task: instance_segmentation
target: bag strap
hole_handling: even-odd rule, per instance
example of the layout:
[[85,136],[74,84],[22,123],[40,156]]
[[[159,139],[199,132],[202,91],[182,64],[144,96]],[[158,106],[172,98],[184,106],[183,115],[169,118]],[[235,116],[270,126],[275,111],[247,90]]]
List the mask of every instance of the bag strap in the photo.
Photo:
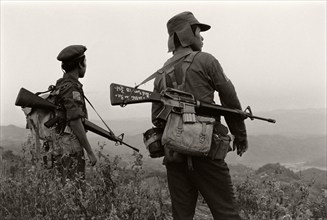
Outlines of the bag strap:
[[[188,50],[178,55],[174,56],[167,61],[162,68],[158,70],[154,73],[152,74],[144,80],[139,84],[134,87],[131,91],[127,98],[126,97],[125,101],[130,99],[131,96],[138,87],[151,80],[157,77],[158,75],[163,74],[169,69],[172,68],[172,67],[186,56],[187,56],[193,52]],[[124,102],[121,105],[123,108],[126,104]]]
[[[176,89],[180,90],[185,91],[186,74],[195,57],[199,52],[200,51],[192,51],[191,53],[187,55],[183,61],[176,64],[175,65],[173,68],[174,68],[174,77],[170,77],[172,84],[173,88]],[[163,80],[164,88],[165,90],[167,86],[167,81],[166,76],[167,78],[167,74],[166,72],[163,76]],[[178,83],[181,82],[180,84]]]
[[167,71],[167,70],[171,68],[177,63],[185,57],[194,52],[191,51],[186,51],[178,55],[174,56],[167,61],[162,68],[158,70],[143,81],[134,88],[138,88],[141,84],[142,85],[147,82],[151,80],[152,79],[156,78],[158,75],[162,74]]

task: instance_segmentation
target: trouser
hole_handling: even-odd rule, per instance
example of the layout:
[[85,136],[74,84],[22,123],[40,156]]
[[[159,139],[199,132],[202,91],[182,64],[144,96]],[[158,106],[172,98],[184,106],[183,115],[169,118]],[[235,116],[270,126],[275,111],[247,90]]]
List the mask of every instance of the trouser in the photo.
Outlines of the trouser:
[[240,219],[235,206],[235,201],[232,183],[228,167],[224,160],[218,159],[212,160],[206,157],[192,157],[193,170],[188,169],[187,160],[180,163],[176,162],[172,162],[166,163],[168,185],[172,203],[172,212],[174,220],[186,220],[193,219],[195,213],[195,209],[198,196],[198,192],[200,192],[208,205],[215,220],[238,220]]
[[55,161],[55,166],[58,170],[61,175],[61,176],[63,183],[65,183],[67,179],[75,181],[78,185],[80,187],[84,184],[82,183],[85,178],[85,163],[84,152],[80,151],[75,153],[67,155],[62,155],[56,156]]

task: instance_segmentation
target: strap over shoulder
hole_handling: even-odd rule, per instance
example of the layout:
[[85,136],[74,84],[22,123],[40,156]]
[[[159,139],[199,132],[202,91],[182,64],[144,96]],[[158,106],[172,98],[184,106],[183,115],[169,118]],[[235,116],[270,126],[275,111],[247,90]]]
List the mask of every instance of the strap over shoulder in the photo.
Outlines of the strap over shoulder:
[[194,52],[190,51],[186,51],[178,55],[174,56],[167,61],[162,68],[158,70],[143,81],[134,88],[136,89],[140,86],[149,81],[155,78],[159,75],[164,73],[171,68],[177,63],[184,58],[190,54]]
[[184,62],[188,62],[192,63],[195,57],[199,52],[200,51],[194,51],[190,53],[184,60]]
[[[193,51],[187,55],[182,61],[174,65],[174,70],[169,72],[167,72],[163,75],[164,81],[164,88],[168,87],[166,86],[171,86],[176,89],[184,91],[185,89],[186,74],[195,57],[199,52],[200,51]],[[168,85],[167,82],[170,82],[171,85]],[[167,81],[166,77],[170,78]]]

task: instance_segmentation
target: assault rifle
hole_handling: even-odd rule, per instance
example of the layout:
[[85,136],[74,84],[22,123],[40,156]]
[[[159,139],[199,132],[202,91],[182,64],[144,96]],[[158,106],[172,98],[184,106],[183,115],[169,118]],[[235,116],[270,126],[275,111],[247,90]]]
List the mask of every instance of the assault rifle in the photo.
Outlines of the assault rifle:
[[[15,105],[17,106],[24,107],[37,108],[50,110],[59,112],[63,110],[58,106],[27,90],[23,88],[21,88],[18,95],[16,99]],[[110,140],[116,142],[116,144],[123,144],[129,147],[138,152],[140,150],[128,144],[123,141],[124,134],[117,136],[111,131],[108,131],[100,127],[86,119],[85,119],[83,123],[85,129],[90,131],[101,136]],[[49,128],[53,126],[61,120],[59,115],[57,115],[53,118],[43,124],[48,128]]]
[[124,106],[128,104],[144,103],[149,102],[160,102],[164,104],[163,110],[158,114],[157,118],[160,118],[166,120],[170,112],[172,111],[180,113],[183,113],[184,120],[188,121],[192,121],[195,113],[204,116],[217,117],[221,116],[240,117],[244,119],[249,118],[252,120],[256,119],[266,121],[271,123],[275,123],[277,121],[269,118],[265,118],[253,115],[249,105],[244,111],[237,109],[232,109],[224,107],[219,105],[207,103],[196,100],[192,94],[171,88],[167,88],[160,93],[161,94],[157,93],[117,84],[112,83],[110,86],[110,96],[111,106],[119,105]]

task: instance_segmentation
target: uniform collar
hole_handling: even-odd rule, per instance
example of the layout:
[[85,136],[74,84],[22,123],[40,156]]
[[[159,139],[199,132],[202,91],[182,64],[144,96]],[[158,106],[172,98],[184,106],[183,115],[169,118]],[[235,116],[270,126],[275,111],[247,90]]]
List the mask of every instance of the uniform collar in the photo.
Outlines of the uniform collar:
[[182,56],[186,54],[189,54],[194,51],[189,47],[184,47],[186,48],[180,48],[177,50],[176,51],[173,55],[173,56],[177,56],[178,57]]
[[69,81],[77,84],[81,86],[83,85],[79,82],[79,80],[72,76],[72,75],[68,73],[64,73],[63,77],[58,80],[57,83],[66,82],[64,81]]
[[177,50],[176,51],[171,58],[168,59],[165,64],[166,65],[170,63],[173,63],[182,58],[185,57],[193,52],[193,50],[191,48],[187,47],[183,48],[180,48]]

